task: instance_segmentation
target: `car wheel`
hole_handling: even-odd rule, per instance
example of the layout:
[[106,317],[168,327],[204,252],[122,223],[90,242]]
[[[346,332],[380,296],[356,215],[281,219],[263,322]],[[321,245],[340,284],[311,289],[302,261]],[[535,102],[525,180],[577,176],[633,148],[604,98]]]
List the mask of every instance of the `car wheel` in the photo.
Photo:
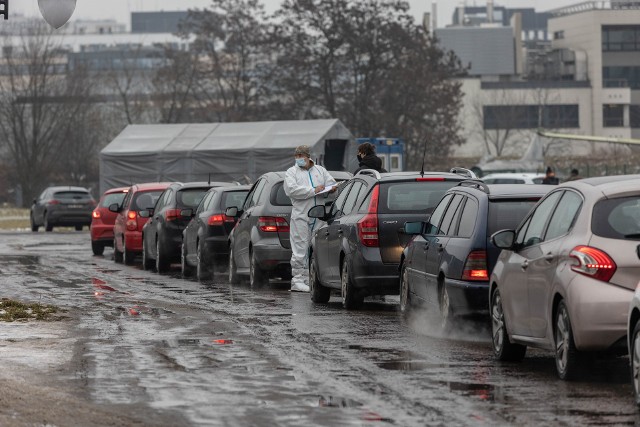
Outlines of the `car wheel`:
[[563,300],[559,302],[555,320],[556,367],[559,378],[563,380],[571,380],[576,378],[578,373],[580,362],[580,355],[575,346],[571,324],[567,307]]
[[30,215],[30,219],[31,231],[34,232],[38,232],[39,228],[39,226],[35,224],[34,217],[33,219],[33,214]]
[[317,271],[317,262],[316,257],[314,252],[310,259],[309,272],[309,276],[310,296],[312,301],[316,303],[327,303],[330,299],[330,295],[331,291],[330,288],[324,286],[320,283]]
[[631,367],[635,401],[637,406],[640,406],[640,322],[637,322],[633,331],[632,336],[632,341],[630,351]]
[[115,239],[114,237],[114,261],[117,263],[122,263],[123,261],[123,253],[118,250],[117,241],[116,237]]
[[353,309],[359,307],[362,303],[364,298],[355,288],[352,281],[351,277],[349,263],[350,265],[349,258],[344,258],[341,274],[341,292],[343,307],[347,309]]
[[524,358],[526,351],[526,346],[510,342],[508,335],[501,298],[499,290],[496,289],[491,296],[491,306],[490,310],[491,314],[492,336],[492,345],[495,358],[501,361],[520,361]]
[[260,267],[257,259],[253,250],[250,250],[250,272],[249,277],[250,287],[253,289],[257,289],[261,288],[268,283],[268,278],[266,274]]
[[452,329],[453,325],[454,317],[452,309],[450,304],[450,300],[448,292],[446,285],[443,282],[440,286],[439,295],[439,299],[440,317],[441,327],[444,332],[448,332]]
[[99,255],[103,255],[105,247],[104,244],[100,243],[101,242],[92,241],[91,243],[92,247],[92,251],[94,255],[99,256]]
[[162,247],[160,241],[160,236],[158,235],[156,239],[156,257],[155,261],[156,267],[156,271],[159,273],[164,273],[168,271],[170,266],[165,256],[162,252]]
[[199,241],[197,248],[197,277],[199,281],[204,281],[210,279],[211,273],[209,262],[209,258],[206,253],[203,242]]
[[51,232],[53,229],[53,224],[50,223],[50,220],[48,214],[45,214],[44,217],[44,227],[46,232]]
[[142,238],[142,264],[143,270],[150,270],[154,268],[155,266],[153,260],[149,258],[147,244],[146,246],[144,235]]
[[123,239],[123,255],[124,263],[127,265],[131,265],[134,263],[135,257],[135,253],[127,249],[126,245],[126,241],[127,240]]
[[401,268],[400,281],[400,310],[402,314],[406,317],[408,317],[412,310],[412,303],[410,293],[409,283],[408,276],[408,271],[405,263],[403,263]]
[[76,225],[75,228],[76,231],[82,231],[83,227],[82,225]]
[[187,278],[192,276],[193,275],[193,271],[192,267],[188,264],[187,259],[186,244],[185,246],[184,240],[181,245],[181,273],[183,277]]
[[240,281],[237,273],[237,269],[234,257],[233,247],[230,247],[229,256],[229,265],[228,269],[229,279],[230,284],[235,284],[233,285],[239,284]]

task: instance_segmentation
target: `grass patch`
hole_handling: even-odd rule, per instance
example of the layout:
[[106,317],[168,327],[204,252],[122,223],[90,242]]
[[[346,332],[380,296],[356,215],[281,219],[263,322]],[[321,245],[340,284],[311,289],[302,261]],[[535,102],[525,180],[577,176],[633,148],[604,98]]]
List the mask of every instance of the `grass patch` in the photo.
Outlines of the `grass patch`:
[[0,230],[9,230],[26,229],[30,229],[30,219],[29,221],[30,209],[6,208],[0,208]]
[[66,312],[52,305],[45,305],[37,303],[23,303],[18,301],[5,298],[0,299],[0,321],[10,322],[17,321],[40,320],[47,321],[56,320],[60,320],[60,316],[55,316],[56,313]]

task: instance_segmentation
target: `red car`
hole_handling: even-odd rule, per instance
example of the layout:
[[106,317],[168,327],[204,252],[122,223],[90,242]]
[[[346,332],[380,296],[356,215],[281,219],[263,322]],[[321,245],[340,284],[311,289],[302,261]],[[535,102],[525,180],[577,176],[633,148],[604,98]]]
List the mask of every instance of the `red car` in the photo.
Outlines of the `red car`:
[[115,262],[123,262],[128,265],[132,264],[136,256],[142,252],[142,229],[144,225],[148,220],[148,209],[153,209],[162,192],[172,183],[166,182],[164,183],[150,183],[136,184],[130,187],[122,205],[113,204],[109,206],[109,211],[118,213],[117,214],[113,230],[114,234],[114,258]]
[[92,249],[94,255],[102,255],[106,246],[112,246],[114,237],[113,230],[114,224],[117,214],[109,210],[109,206],[113,204],[117,204],[121,206],[124,199],[128,192],[129,187],[121,187],[108,190],[103,194],[98,203],[97,207],[93,210],[92,215],[90,229]]

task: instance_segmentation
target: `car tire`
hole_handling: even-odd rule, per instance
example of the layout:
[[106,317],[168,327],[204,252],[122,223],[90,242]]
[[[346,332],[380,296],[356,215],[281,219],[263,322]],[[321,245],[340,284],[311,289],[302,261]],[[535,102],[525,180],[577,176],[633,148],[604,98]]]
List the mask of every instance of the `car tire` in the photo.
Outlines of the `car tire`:
[[53,224],[50,223],[50,221],[49,217],[47,213],[45,213],[44,218],[44,227],[46,232],[51,232],[53,229]]
[[30,219],[31,231],[34,232],[38,232],[39,228],[39,226],[35,224],[34,217],[33,219],[33,214],[30,215]]
[[353,284],[350,271],[350,262],[348,258],[343,259],[343,265],[341,271],[341,294],[343,307],[346,309],[354,309],[359,307],[362,305],[364,298],[356,289]]
[[156,239],[156,257],[155,261],[156,271],[159,273],[166,273],[169,269],[170,265],[167,259],[166,260],[166,255],[162,253],[162,246],[160,242],[160,236],[158,235]]
[[193,268],[188,264],[187,259],[186,246],[184,242],[184,240],[181,245],[181,271],[182,277],[188,278],[193,276]]
[[446,333],[450,332],[453,328],[454,320],[455,320],[453,311],[450,304],[450,299],[448,291],[444,282],[439,287],[438,299],[439,305],[440,320],[440,324],[442,331]]
[[556,367],[559,378],[563,380],[573,380],[577,378],[581,365],[581,359],[580,354],[575,346],[571,324],[567,307],[564,301],[560,301],[556,313],[554,324],[554,332],[556,353],[555,355]]
[[198,281],[205,281],[211,278],[211,269],[209,257],[207,255],[204,245],[205,244],[198,240],[197,251],[197,262],[196,273]]
[[250,249],[250,265],[249,284],[252,289],[258,289],[264,287],[268,282],[268,276],[260,267],[254,251]]
[[134,263],[136,254],[133,252],[127,249],[126,242],[125,238],[124,240],[123,238],[123,254],[124,264],[127,265],[131,265]]
[[122,263],[123,261],[123,253],[118,250],[116,238],[114,238],[114,261],[117,263]]
[[240,282],[239,277],[237,273],[237,269],[234,257],[234,252],[232,246],[230,246],[229,254],[229,258],[228,277],[230,284],[235,285],[239,284]]
[[329,303],[330,298],[331,289],[322,285],[319,280],[317,269],[317,262],[316,257],[314,252],[310,258],[309,271],[309,278],[310,296],[312,301],[316,303]]
[[143,270],[152,270],[155,266],[155,264],[152,259],[149,258],[147,245],[145,243],[145,239],[143,235],[142,240],[142,264]]
[[75,228],[76,231],[82,231],[83,227],[82,225],[76,225]]
[[406,263],[403,263],[401,267],[400,280],[400,311],[405,317],[409,317],[412,311],[412,304],[409,286],[408,273]]
[[634,392],[634,398],[636,405],[640,407],[640,322],[637,322],[632,333],[632,337],[630,349],[629,349],[631,365],[631,375]]
[[97,256],[103,255],[105,247],[105,245],[99,242],[93,241],[91,242],[92,250],[93,254]]
[[491,303],[490,312],[491,316],[492,346],[495,358],[500,361],[521,361],[525,356],[527,347],[519,344],[511,343],[508,335],[500,293],[497,288],[491,295]]

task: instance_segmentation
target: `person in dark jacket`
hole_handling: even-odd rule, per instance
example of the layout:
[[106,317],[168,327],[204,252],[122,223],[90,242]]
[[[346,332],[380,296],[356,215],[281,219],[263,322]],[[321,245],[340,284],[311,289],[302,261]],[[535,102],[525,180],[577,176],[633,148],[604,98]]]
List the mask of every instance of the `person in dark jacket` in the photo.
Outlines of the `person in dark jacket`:
[[370,143],[363,143],[358,146],[358,150],[357,157],[359,162],[359,166],[353,174],[356,174],[363,169],[372,169],[377,171],[381,173],[387,172],[382,166],[382,159],[376,155],[375,150],[375,146]]
[[559,178],[556,177],[554,171],[551,167],[547,167],[546,172],[545,178],[543,179],[542,184],[553,185],[558,185],[559,183]]

